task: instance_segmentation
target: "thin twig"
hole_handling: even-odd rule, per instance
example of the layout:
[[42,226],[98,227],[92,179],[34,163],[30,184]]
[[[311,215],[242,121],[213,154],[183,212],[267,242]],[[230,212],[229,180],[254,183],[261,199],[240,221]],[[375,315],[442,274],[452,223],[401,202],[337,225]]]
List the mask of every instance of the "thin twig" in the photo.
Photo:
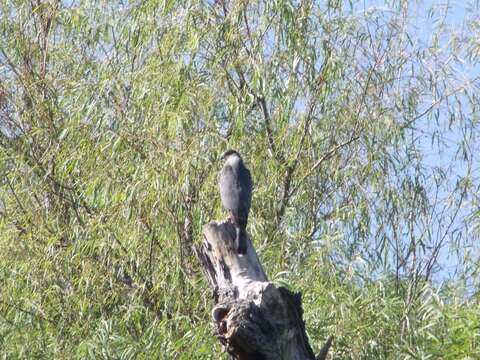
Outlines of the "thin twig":
[[338,150],[342,149],[344,147],[349,145],[360,138],[360,134],[357,135],[352,137],[347,141],[336,146],[319,159],[301,179],[292,190],[289,195],[291,197],[298,189],[305,180],[324,162],[329,159],[334,155],[336,154]]

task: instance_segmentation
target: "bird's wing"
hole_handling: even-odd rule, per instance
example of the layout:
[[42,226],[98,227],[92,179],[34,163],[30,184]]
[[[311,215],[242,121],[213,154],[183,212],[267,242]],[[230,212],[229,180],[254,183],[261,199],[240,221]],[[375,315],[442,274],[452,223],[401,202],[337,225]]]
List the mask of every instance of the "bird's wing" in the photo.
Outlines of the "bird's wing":
[[241,196],[240,196],[242,204],[242,208],[249,210],[251,205],[252,189],[253,185],[250,171],[245,166],[241,166],[239,170],[239,174],[238,176],[240,180]]
[[219,183],[219,187],[222,203],[225,208],[229,210],[238,209],[240,204],[240,190],[238,184],[238,178],[230,165],[225,165],[222,169],[220,175]]

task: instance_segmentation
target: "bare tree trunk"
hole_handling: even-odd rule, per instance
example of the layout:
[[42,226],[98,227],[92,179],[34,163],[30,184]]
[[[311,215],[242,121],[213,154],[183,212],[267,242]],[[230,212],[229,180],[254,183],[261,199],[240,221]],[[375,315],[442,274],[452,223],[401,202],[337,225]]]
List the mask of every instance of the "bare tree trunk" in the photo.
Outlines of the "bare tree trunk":
[[[234,248],[235,229],[230,222],[211,222],[203,228],[204,239],[203,246],[194,249],[202,264],[205,275],[214,295],[215,305],[212,312],[216,335],[232,358],[238,360],[315,360],[315,356],[309,344],[302,315],[301,296],[281,287],[276,287],[273,283],[269,282],[250,240],[248,238],[248,249],[246,255],[239,255]],[[325,345],[317,359],[325,359],[331,343],[331,337]]]

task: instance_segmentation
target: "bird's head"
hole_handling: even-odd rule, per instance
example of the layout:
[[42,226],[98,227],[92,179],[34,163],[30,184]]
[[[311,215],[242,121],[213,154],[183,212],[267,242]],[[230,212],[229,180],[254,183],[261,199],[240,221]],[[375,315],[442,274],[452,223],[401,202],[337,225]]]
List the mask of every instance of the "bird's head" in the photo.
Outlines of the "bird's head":
[[231,157],[235,156],[236,157],[241,158],[240,154],[237,151],[230,149],[228,150],[222,154],[221,159],[222,160],[226,160]]

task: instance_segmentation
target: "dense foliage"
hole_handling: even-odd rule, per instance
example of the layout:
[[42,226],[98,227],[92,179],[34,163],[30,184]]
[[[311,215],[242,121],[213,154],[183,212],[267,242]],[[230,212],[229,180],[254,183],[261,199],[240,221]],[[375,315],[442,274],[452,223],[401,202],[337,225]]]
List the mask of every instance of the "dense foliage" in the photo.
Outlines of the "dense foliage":
[[254,177],[253,203],[248,230],[270,278],[303,294],[306,324],[313,348],[317,351],[329,335],[335,336],[331,359],[471,359],[480,357],[479,255],[479,162],[479,92],[480,28],[478,3],[465,4],[464,11],[454,10],[456,25],[449,22],[453,10],[413,1],[362,2],[331,1],[77,1],[3,0],[0,11],[0,354],[3,359],[45,358],[132,359],[216,359],[221,350],[210,325],[211,300],[191,246],[200,241],[203,223],[224,217],[216,187],[219,155],[228,147],[240,150]]

